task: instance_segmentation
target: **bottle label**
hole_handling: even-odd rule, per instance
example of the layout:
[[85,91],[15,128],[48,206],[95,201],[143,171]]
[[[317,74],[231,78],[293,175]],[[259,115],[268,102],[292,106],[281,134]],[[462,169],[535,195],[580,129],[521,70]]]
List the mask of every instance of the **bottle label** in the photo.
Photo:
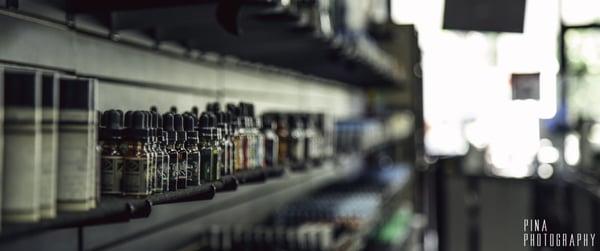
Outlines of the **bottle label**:
[[200,164],[201,160],[201,154],[198,152],[193,152],[188,155],[188,171],[187,175],[188,181],[188,185],[195,186],[200,185],[202,181],[200,172],[201,168]]
[[204,183],[208,183],[212,181],[211,172],[212,162],[212,156],[211,149],[207,148],[200,150],[201,156],[201,163],[200,161],[201,166],[200,168],[201,174],[201,182]]
[[168,154],[164,154],[163,156],[162,165],[162,170],[161,168],[162,174],[161,173],[162,180],[162,184],[163,188],[162,191],[164,192],[169,191],[170,177],[170,169],[171,165],[170,161],[170,157]]
[[274,151],[275,147],[276,147],[273,140],[265,140],[265,147],[264,145],[265,152],[264,150],[265,156],[265,165],[268,167],[272,167],[275,165],[276,151]]
[[148,156],[148,161],[149,171],[148,169],[149,174],[148,189],[149,191],[153,191],[155,187],[156,183],[155,178],[156,178],[157,164],[157,154],[155,153],[149,153]]
[[123,184],[123,190],[125,194],[136,195],[149,195],[149,183],[150,179],[149,166],[149,162],[147,158],[125,158],[124,161]]
[[221,156],[221,151],[215,150],[214,150],[211,156],[212,167],[211,170],[211,182],[214,182],[220,180],[220,175],[222,168],[223,170],[221,163],[222,165]]
[[163,171],[164,165],[163,167],[164,159],[164,155],[162,152],[158,152],[156,162],[156,169],[154,173],[154,186],[153,191],[158,192],[162,192],[163,190],[163,175],[164,175]]
[[180,159],[179,164],[177,183],[177,188],[180,189],[185,189],[187,186],[187,172],[190,167],[189,166],[187,159],[187,153],[185,152],[180,152],[179,155]]
[[176,191],[177,189],[177,180],[179,175],[178,174],[179,163],[178,158],[178,153],[174,152],[169,155],[170,159],[169,166],[169,191]]
[[103,156],[101,159],[101,188],[103,193],[108,194],[118,194],[122,192],[121,188],[123,173],[123,157],[119,156]]

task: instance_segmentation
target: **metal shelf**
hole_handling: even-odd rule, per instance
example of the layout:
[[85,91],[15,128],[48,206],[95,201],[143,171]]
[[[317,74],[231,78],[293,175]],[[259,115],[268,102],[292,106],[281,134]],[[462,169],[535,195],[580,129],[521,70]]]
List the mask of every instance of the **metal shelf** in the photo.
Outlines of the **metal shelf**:
[[[85,249],[96,250],[142,250],[151,248],[159,250],[169,250],[174,248],[173,243],[184,243],[188,242],[187,238],[194,236],[202,229],[198,226],[208,226],[212,224],[223,224],[228,223],[251,224],[262,219],[274,208],[288,200],[303,196],[324,185],[342,179],[350,177],[357,172],[357,165],[347,165],[345,161],[340,167],[332,161],[326,161],[319,167],[309,167],[303,171],[293,172],[286,172],[275,178],[269,178],[263,183],[248,183],[239,187],[235,192],[221,193],[208,203],[179,203],[157,207],[148,219],[122,224],[95,226],[85,229],[86,242],[84,244]],[[160,240],[169,239],[168,243]]]
[[[240,35],[232,35],[219,26],[215,13],[219,0],[134,1],[128,2],[110,0],[85,2],[73,1],[39,4],[35,8],[27,8],[27,4],[7,8],[8,12],[23,14],[29,16],[31,20],[39,19],[70,28],[81,34],[86,34],[112,40],[116,42],[148,48],[161,53],[170,53],[160,46],[164,44],[176,44],[180,50],[190,53],[171,53],[181,58],[190,59],[191,55],[200,52],[220,55],[222,63],[241,64],[246,62],[259,66],[272,66],[285,69],[295,74],[332,80],[360,87],[383,86],[398,86],[407,82],[407,77],[398,61],[387,53],[367,34],[340,34],[334,38],[326,38],[316,33],[313,27],[300,25],[300,19],[296,14],[278,9],[273,1],[253,0],[241,0],[241,8],[236,20],[240,30]],[[134,40],[130,39],[128,34],[136,34]],[[50,14],[58,11],[65,14]]]

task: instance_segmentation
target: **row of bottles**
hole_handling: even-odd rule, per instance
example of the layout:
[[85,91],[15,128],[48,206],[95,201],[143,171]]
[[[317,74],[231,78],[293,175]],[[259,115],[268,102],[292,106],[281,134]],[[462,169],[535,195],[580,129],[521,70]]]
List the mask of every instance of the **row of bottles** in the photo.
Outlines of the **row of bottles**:
[[161,115],[154,106],[150,111],[128,111],[112,110],[106,111],[101,115],[100,131],[102,187],[103,194],[116,194],[139,196],[171,191],[218,181],[224,176],[249,170],[266,170],[287,167],[298,168],[317,163],[326,156],[323,125],[323,115],[302,114],[266,113],[261,116],[261,127],[257,121],[253,104],[241,102],[237,105],[230,103],[222,109],[220,103],[209,103],[205,111],[200,114],[197,107],[193,107],[190,111],[179,114],[175,108]]

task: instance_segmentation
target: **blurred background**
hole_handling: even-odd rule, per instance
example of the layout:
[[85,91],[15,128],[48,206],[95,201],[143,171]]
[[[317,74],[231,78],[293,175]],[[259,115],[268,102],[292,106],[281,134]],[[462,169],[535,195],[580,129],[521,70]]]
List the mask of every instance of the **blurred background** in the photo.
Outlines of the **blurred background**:
[[[597,245],[552,246],[527,242],[529,233],[595,234],[600,229],[598,163],[600,156],[600,86],[594,83],[600,80],[600,3],[592,0],[181,0],[0,0],[0,79],[2,99],[0,250],[469,250],[595,250]],[[132,172],[132,161],[142,161],[148,170]],[[543,230],[527,228],[539,220],[548,226]]]

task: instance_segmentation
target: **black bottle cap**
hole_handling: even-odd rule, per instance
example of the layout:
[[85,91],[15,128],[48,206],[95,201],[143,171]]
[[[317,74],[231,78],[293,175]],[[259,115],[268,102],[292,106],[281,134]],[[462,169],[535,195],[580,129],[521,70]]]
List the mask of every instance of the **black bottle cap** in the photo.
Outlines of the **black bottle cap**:
[[177,113],[177,107],[176,106],[172,106],[170,109],[170,112],[173,113]]
[[270,113],[266,113],[261,116],[262,122],[262,128],[267,129],[274,129],[276,126],[276,120],[274,114]]
[[163,141],[165,140],[163,136],[163,118],[157,111],[156,114],[157,121],[156,126],[156,134],[158,138],[159,141]]
[[107,140],[112,139],[116,140],[121,139],[122,135],[123,125],[123,121],[122,112],[117,110],[110,110],[104,112],[100,118],[102,126],[100,128],[99,134],[101,140]]
[[174,128],[177,133],[177,141],[185,141],[187,137],[184,127],[184,120],[182,115],[180,114],[176,114],[172,117],[174,117]]
[[184,120],[184,127],[187,134],[188,141],[189,140],[195,140],[197,144],[198,135],[198,132],[196,126],[197,122],[195,117],[190,114],[186,114],[183,116]]
[[212,120],[211,113],[207,112],[203,112],[199,120],[199,125],[201,133],[203,137],[209,137],[211,136],[212,124]]
[[248,108],[248,116],[253,117],[254,119],[255,115],[255,111],[254,107],[255,108],[253,104],[249,103],[247,104]]
[[236,105],[232,103],[228,103],[226,106],[227,111],[231,113],[236,116],[239,116],[239,109]]
[[221,106],[219,102],[213,102],[212,104],[207,105],[207,107],[210,105],[210,109],[207,109],[207,111],[210,111],[214,113],[217,113],[221,111]]
[[316,128],[322,131],[326,128],[324,128],[325,115],[322,113],[317,113],[315,117],[315,122]]
[[124,124],[126,128],[131,128],[132,126],[132,119],[133,111],[128,111],[125,113],[124,120]]
[[225,124],[229,123],[228,122],[226,117],[228,115],[224,112],[216,112],[218,113],[214,113],[216,117],[217,123],[217,125]]
[[195,131],[195,126],[196,120],[193,115],[187,113],[183,115],[184,122],[183,123],[184,130],[187,132],[194,131]]
[[293,114],[289,114],[288,116],[287,114],[287,119],[288,125],[292,128],[299,128],[301,126],[300,123],[300,122],[297,116]]
[[210,127],[210,122],[209,113],[205,112],[203,112],[200,117],[199,120],[199,126],[202,130],[202,128],[206,128]]
[[136,140],[140,140],[144,141],[148,139],[148,134],[147,121],[146,123],[147,117],[144,111],[136,111],[132,113],[131,118],[131,127],[128,128],[127,132],[127,136],[129,139]]
[[155,112],[158,113],[158,110],[156,106],[151,106],[150,109],[151,112]]
[[196,106],[192,106],[191,110],[191,114],[197,119],[199,115],[199,108]]
[[153,137],[157,137],[158,135],[158,123],[160,115],[157,112],[153,111],[149,113],[151,114],[151,125],[152,135]]
[[174,121],[174,117],[172,113],[165,113],[163,116],[163,129],[166,133],[166,140],[170,142],[175,142],[177,138],[177,133],[175,130]]

